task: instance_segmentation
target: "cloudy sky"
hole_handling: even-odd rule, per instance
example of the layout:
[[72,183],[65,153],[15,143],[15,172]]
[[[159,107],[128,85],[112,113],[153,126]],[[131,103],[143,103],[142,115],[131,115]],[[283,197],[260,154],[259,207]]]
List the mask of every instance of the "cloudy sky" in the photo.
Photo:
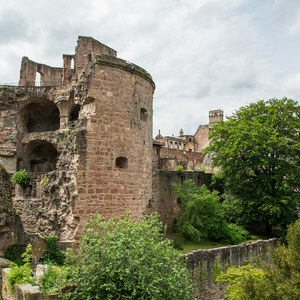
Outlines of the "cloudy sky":
[[73,54],[78,35],[91,36],[118,51],[118,57],[128,60],[146,69],[152,76],[156,84],[156,90],[154,96],[154,135],[160,127],[162,135],[178,135],[181,127],[185,134],[194,134],[199,124],[208,124],[208,111],[219,108],[224,110],[225,115],[229,115],[243,105],[262,99],[288,97],[300,101],[300,0],[101,0],[0,0],[0,83],[18,84],[21,56],[27,56],[34,61],[62,68],[62,54]]

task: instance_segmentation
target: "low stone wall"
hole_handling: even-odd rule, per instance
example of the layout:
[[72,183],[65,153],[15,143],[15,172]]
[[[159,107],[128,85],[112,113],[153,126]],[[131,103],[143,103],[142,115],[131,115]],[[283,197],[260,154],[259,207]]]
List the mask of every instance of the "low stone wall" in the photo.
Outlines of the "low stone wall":
[[15,285],[14,292],[13,296],[10,292],[8,284],[6,277],[10,269],[8,268],[4,268],[6,269],[2,269],[2,286],[3,284],[2,293],[2,299],[5,300],[23,300],[21,299],[28,300],[56,300],[61,299],[56,295],[43,295],[40,290],[38,286],[33,286],[30,284],[21,284]]
[[270,263],[270,254],[277,244],[277,239],[270,239],[268,240],[258,240],[254,242],[245,243],[243,244],[205,250],[196,250],[186,255],[187,261],[187,266],[193,277],[195,288],[195,296],[199,299],[224,299],[224,285],[219,283],[215,284],[213,280],[214,270],[218,268],[222,271],[225,271],[228,267],[236,265],[244,265],[250,262],[255,262],[259,263],[261,262]]

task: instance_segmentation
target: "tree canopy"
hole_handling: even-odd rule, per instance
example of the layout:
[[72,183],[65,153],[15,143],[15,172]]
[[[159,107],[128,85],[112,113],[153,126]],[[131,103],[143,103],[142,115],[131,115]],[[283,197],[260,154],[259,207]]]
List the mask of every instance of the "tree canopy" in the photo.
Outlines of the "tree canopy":
[[210,192],[204,184],[198,188],[192,180],[186,180],[181,185],[173,184],[173,185],[179,204],[179,211],[175,219],[175,230],[186,238],[199,241],[203,238],[211,239],[226,244],[236,244],[241,242],[247,238],[248,233],[245,229],[234,224],[228,224],[225,208],[220,202],[220,198],[217,191]]
[[296,207],[299,202],[300,175],[300,123],[299,116],[300,110],[298,102],[287,98],[279,99],[274,98],[266,101],[261,100],[241,108],[225,121],[216,124],[209,133],[210,145],[206,151],[214,153],[213,160],[213,165],[219,167],[227,189],[239,197],[239,204],[242,208],[244,220],[264,222],[266,226],[266,231],[270,231],[272,225],[279,224],[285,226],[293,221],[296,217]]

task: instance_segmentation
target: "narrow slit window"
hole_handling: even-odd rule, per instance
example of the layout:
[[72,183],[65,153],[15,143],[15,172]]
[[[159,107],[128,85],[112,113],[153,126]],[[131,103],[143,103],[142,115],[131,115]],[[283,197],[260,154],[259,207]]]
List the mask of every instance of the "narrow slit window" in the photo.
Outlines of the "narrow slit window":
[[143,121],[147,121],[148,117],[148,114],[146,109],[145,108],[141,108],[140,113],[140,119]]
[[36,72],[35,85],[36,86],[38,87],[41,86],[41,74],[38,72]]

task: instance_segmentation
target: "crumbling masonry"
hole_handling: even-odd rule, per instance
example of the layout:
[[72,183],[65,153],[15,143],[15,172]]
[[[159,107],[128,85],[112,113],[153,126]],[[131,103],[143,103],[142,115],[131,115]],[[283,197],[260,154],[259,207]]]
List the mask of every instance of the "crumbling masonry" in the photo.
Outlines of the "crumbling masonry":
[[[17,185],[13,195],[5,196],[7,201],[13,203],[15,214],[21,219],[25,231],[32,234],[47,235],[57,235],[61,241],[73,241],[81,237],[84,224],[93,213],[99,213],[105,218],[114,215],[121,217],[130,209],[132,218],[138,217],[147,211],[152,194],[152,102],[155,85],[150,75],[140,67],[116,57],[116,51],[89,37],[79,37],[75,55],[63,55],[63,68],[55,68],[34,62],[25,57],[22,58],[19,86],[0,86],[0,163],[9,172],[25,169],[30,171],[30,183],[24,190]],[[0,243],[10,244],[15,242],[13,237],[7,237],[5,229],[9,225],[4,213],[0,217]],[[38,73],[40,77],[40,87],[35,83]]]

